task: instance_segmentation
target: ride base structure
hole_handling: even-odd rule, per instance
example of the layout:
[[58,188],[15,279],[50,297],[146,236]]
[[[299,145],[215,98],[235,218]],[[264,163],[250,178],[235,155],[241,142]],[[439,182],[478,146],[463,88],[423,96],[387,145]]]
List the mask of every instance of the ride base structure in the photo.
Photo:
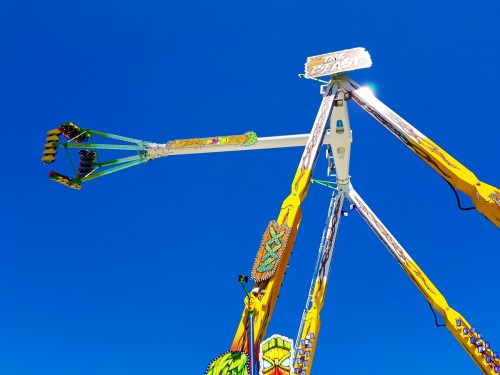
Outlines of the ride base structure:
[[[240,275],[239,280],[245,292],[244,307],[233,341],[228,349],[212,361],[206,370],[205,375],[278,375],[289,374],[310,375],[320,328],[320,315],[325,298],[337,234],[345,200],[357,211],[417,287],[432,308],[442,315],[447,328],[484,374],[500,374],[500,358],[489,342],[458,312],[448,305],[446,299],[355,190],[350,180],[349,167],[352,136],[347,107],[349,101],[356,103],[387,129],[450,184],[470,197],[476,209],[496,226],[500,228],[500,190],[481,181],[468,169],[379,100],[367,89],[354,82],[346,72],[370,67],[372,63],[369,53],[361,47],[347,50],[309,57],[305,65],[305,73],[298,76],[323,83],[320,90],[322,98],[316,118],[309,133],[303,134],[268,137],[259,137],[253,132],[228,136],[175,140],[162,144],[144,141],[79,127],[70,122],[48,131],[42,162],[52,165],[58,151],[66,153],[73,171],[73,177],[53,171],[49,175],[50,179],[72,188],[79,190],[84,182],[164,156],[288,147],[305,147],[291,183],[291,190],[283,202],[277,218],[269,222],[262,237],[250,275],[254,283],[249,292],[246,287],[248,276]],[[275,306],[302,217],[301,204],[306,198],[312,181],[331,187],[333,191],[311,284],[296,340],[276,334],[264,339]],[[332,180],[324,181],[311,179],[323,145],[326,149],[328,165],[327,175]],[[131,150],[132,156],[106,160],[100,152],[104,150]],[[109,143],[94,143],[96,138],[104,138]],[[72,154],[76,150],[76,159]]]

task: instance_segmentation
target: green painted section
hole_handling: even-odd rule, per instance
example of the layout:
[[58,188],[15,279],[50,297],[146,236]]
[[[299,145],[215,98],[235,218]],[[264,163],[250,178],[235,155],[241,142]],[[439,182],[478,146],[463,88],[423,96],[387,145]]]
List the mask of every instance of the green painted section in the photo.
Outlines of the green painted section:
[[71,157],[67,148],[65,148],[66,152],[72,168],[75,174],[75,176],[77,175],[77,171],[75,167]]
[[126,145],[104,144],[90,144],[66,143],[62,143],[64,144],[59,144],[59,146],[68,147],[68,148],[87,149],[99,149],[120,150],[127,150],[140,151],[144,150],[144,146]]
[[245,147],[253,145],[257,142],[258,138],[256,133],[252,131],[251,131],[244,134],[248,136],[249,140],[242,145],[245,146]]
[[131,167],[148,161],[148,159],[146,158],[140,158],[140,159],[133,161],[114,167],[105,170],[101,172],[95,173],[81,179],[81,182],[89,181],[90,180],[122,170]]
[[134,155],[134,156],[117,159],[112,160],[103,162],[97,163],[97,166],[102,167],[117,164],[125,163],[137,160],[141,158],[141,156],[139,155]]
[[248,370],[247,363],[249,358],[247,354],[243,352],[228,352],[218,357],[218,358],[211,362],[205,374],[208,375],[248,375]]
[[102,136],[108,138],[119,140],[126,142],[135,143],[142,146],[145,146],[149,143],[142,140],[121,136],[103,132],[98,131],[94,130],[86,129],[86,131],[90,134],[92,134]]
[[[257,272],[265,272],[269,271],[273,269],[275,265],[273,262],[278,259],[278,255],[276,253],[282,246],[280,239],[285,233],[284,231],[277,233],[275,232],[274,228],[270,227],[270,231],[269,231],[271,238],[266,242],[265,246],[267,253],[263,257],[261,261],[261,265],[257,268]],[[271,247],[272,243],[276,246]]]
[[316,183],[323,186],[327,187],[333,190],[338,190],[337,184],[335,182],[331,181],[320,180],[312,179],[311,181],[312,183]]

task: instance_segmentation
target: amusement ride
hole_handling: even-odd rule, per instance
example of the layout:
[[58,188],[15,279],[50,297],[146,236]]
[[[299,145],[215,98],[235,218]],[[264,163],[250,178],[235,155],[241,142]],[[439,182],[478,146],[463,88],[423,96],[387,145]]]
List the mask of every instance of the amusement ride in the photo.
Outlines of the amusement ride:
[[[237,278],[245,290],[244,309],[230,349],[217,357],[208,365],[205,375],[282,375],[289,374],[310,375],[320,328],[320,315],[324,302],[338,228],[345,200],[350,201],[350,208],[357,211],[403,269],[435,311],[442,315],[447,328],[484,374],[500,374],[500,358],[489,342],[458,312],[448,305],[446,299],[355,190],[350,180],[349,169],[352,136],[347,107],[349,101],[356,103],[440,175],[454,190],[458,190],[469,196],[477,210],[496,226],[500,228],[500,190],[479,180],[472,172],[375,97],[370,90],[357,84],[346,72],[370,67],[372,63],[369,53],[362,47],[309,57],[305,65],[305,72],[301,77],[320,82],[322,100],[311,131],[306,134],[266,137],[258,137],[253,131],[240,135],[175,140],[160,144],[79,127],[70,121],[48,132],[42,160],[45,164],[53,164],[57,153],[67,153],[73,173],[73,177],[53,171],[49,172],[49,178],[68,187],[79,190],[83,183],[161,157],[176,155],[291,147],[305,147],[292,181],[290,194],[284,199],[278,217],[268,223],[261,240],[250,275],[254,285],[247,290],[248,276],[241,275]],[[301,219],[301,206],[313,181],[332,188],[332,195],[311,284],[296,340],[275,333],[266,339],[266,331],[275,306]],[[325,146],[328,165],[327,174],[331,181],[311,179],[322,146]],[[134,155],[117,159],[103,160],[100,150],[130,150]],[[94,138],[106,138],[109,143],[95,143]]]

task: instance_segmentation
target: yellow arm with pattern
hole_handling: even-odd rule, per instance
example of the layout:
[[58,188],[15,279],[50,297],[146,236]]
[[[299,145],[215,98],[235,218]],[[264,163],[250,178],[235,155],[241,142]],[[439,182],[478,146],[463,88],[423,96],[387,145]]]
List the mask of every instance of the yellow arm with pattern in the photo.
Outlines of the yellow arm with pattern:
[[336,88],[331,86],[324,96],[298,168],[293,180],[290,194],[284,201],[276,221],[271,221],[266,229],[252,269],[252,278],[255,282],[250,297],[245,298],[245,305],[239,325],[231,347],[232,352],[242,352],[249,353],[248,331],[248,311],[254,311],[254,326],[255,338],[254,343],[255,353],[258,353],[258,347],[263,339],[276,302],[302,216],[301,211],[301,204],[306,197],[311,180],[312,173],[326,132],[327,123],[332,111]]
[[344,74],[341,85],[351,94],[353,100],[379,122],[447,181],[459,190],[468,195],[472,200],[477,210],[498,227],[500,227],[500,189],[480,181],[473,173],[441,148],[380,101],[368,89],[360,88],[358,84]]
[[496,374],[500,372],[500,362],[498,358],[498,352],[493,352],[488,342],[485,342],[481,334],[475,331],[474,327],[471,326],[462,315],[450,307],[445,298],[416,263],[376,216],[352,187],[348,194],[349,199],[363,218],[383,243],[434,309],[438,311],[443,317],[446,323],[446,326],[456,339],[485,374]]

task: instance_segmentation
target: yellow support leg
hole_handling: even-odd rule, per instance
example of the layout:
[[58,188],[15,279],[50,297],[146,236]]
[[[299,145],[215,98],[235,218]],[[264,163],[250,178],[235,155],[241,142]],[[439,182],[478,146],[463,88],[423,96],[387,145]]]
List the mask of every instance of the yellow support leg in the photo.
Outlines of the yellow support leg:
[[436,310],[442,315],[446,323],[448,329],[467,352],[482,371],[486,374],[496,374],[500,373],[500,362],[497,352],[493,352],[489,344],[483,340],[482,336],[471,326],[463,316],[449,306],[445,298],[405,250],[371,210],[351,186],[348,196],[349,198],[363,218],[376,234],[431,305]]
[[[265,335],[279,292],[302,216],[301,205],[307,194],[312,174],[326,131],[327,123],[332,111],[337,88],[330,85],[324,96],[296,173],[292,183],[290,195],[283,201],[277,220],[270,222],[264,233],[262,241],[257,254],[251,277],[256,281],[251,292],[253,298],[246,304],[230,350],[233,353],[241,353],[242,357],[249,353],[249,345],[253,345],[256,354]],[[251,301],[254,314],[254,343],[248,343],[248,305]],[[228,362],[222,368],[215,359],[209,366],[208,375],[219,375],[219,373],[211,370],[215,368],[228,369],[233,365]],[[234,359],[239,361],[241,357]]]

